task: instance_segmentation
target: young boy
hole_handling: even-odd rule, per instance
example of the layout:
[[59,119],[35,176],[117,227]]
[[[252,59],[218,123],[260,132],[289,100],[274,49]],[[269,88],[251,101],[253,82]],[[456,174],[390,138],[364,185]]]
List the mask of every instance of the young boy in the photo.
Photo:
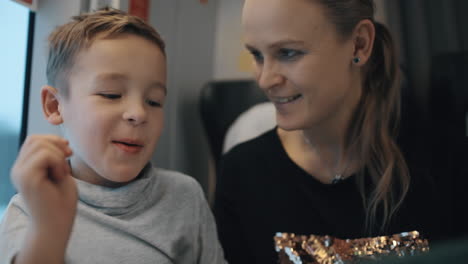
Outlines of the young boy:
[[163,128],[163,110],[166,94],[166,63],[164,43],[156,31],[140,19],[117,10],[106,9],[76,17],[71,22],[56,29],[49,38],[49,58],[47,68],[48,85],[42,88],[41,95],[44,114],[49,123],[62,126],[65,139],[51,135],[31,135],[24,143],[11,173],[12,179],[20,194],[12,199],[0,227],[0,263],[221,263],[225,263],[218,240],[214,220],[201,189],[195,180],[179,173],[152,167],[149,162]]

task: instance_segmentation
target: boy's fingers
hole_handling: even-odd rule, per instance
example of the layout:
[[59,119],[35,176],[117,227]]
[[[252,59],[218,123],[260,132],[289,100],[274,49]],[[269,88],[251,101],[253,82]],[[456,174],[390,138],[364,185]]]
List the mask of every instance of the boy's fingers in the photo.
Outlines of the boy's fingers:
[[56,135],[30,135],[26,140],[23,146],[25,148],[26,148],[37,145],[38,144],[52,144],[57,146],[69,157],[72,153],[71,149],[70,149],[68,140]]
[[55,135],[49,134],[51,135],[32,135],[28,136],[25,142],[36,141],[40,141],[44,140],[58,144],[68,144],[68,140],[67,140],[62,137]]
[[30,180],[33,182],[44,180],[45,179],[39,179],[31,180],[35,175],[39,177],[49,177],[50,180],[57,181],[61,180],[66,175],[70,174],[70,170],[67,159],[67,155],[60,147],[55,144],[40,142],[31,147],[31,149],[22,155],[22,158],[17,161],[13,169],[13,174],[18,175],[12,178],[17,188],[22,183],[27,185]]
[[25,143],[22,148],[20,152],[20,156],[23,155],[33,155],[41,150],[45,148],[52,148],[56,151],[63,153],[64,157],[68,157],[72,155],[72,151],[68,144],[68,141],[60,137],[54,135],[36,136],[30,136]]
[[52,171],[54,175],[51,175],[52,179],[58,181],[62,179],[71,173],[71,170],[67,158],[71,156],[73,152],[69,146],[68,140],[62,138],[54,135],[47,135],[46,138],[52,142],[52,149],[64,156],[60,156],[56,166],[54,166],[58,169]]
[[65,177],[69,173],[68,162],[66,159],[66,155],[56,146],[51,146],[51,150],[50,148],[47,153],[43,155],[47,155],[46,158],[46,167],[48,174],[47,176],[52,180],[55,181],[59,181]]
[[66,167],[69,165],[64,162],[65,161],[59,162],[61,161],[56,161],[56,162],[49,170],[49,177],[52,181],[56,182],[60,181],[68,175]]
[[72,153],[72,151],[70,147],[69,146],[69,141],[61,137],[54,135],[45,135],[44,138],[54,144],[61,148],[63,150],[67,157],[71,155]]

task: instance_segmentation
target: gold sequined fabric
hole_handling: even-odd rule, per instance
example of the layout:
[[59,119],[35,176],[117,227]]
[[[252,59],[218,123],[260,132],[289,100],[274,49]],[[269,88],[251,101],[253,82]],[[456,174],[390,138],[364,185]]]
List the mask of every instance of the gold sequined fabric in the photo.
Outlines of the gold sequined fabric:
[[350,239],[340,239],[328,236],[317,236],[313,235],[307,236],[297,236],[291,233],[278,233],[274,238],[276,251],[278,252],[279,260],[279,264],[352,264],[364,262],[371,260],[378,260],[383,257],[395,255],[399,257],[417,255],[429,251],[429,247],[427,239],[421,238],[419,232],[413,231],[387,236],[383,236],[370,238]]

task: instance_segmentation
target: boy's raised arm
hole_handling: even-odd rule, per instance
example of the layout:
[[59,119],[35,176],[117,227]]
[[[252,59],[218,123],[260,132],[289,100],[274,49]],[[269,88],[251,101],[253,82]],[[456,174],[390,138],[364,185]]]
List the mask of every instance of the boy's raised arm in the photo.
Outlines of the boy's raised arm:
[[20,250],[14,259],[14,263],[64,263],[65,253],[72,228],[77,206],[77,192],[76,185],[71,175],[70,168],[66,159],[73,154],[67,141],[60,137],[52,135],[29,136],[22,147],[11,172],[12,181],[23,198],[30,218],[27,232]]

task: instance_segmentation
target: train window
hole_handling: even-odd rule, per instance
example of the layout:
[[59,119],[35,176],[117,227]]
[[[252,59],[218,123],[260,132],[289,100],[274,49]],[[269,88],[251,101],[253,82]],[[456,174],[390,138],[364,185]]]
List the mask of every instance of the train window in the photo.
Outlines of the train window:
[[10,170],[18,153],[20,142],[25,132],[24,122],[28,103],[29,85],[30,54],[32,39],[32,32],[34,20],[34,14],[30,12],[28,8],[12,1],[0,1],[0,33],[2,36],[2,41],[0,41],[0,74],[1,78],[0,109],[0,220],[4,210],[15,191],[10,181]]

